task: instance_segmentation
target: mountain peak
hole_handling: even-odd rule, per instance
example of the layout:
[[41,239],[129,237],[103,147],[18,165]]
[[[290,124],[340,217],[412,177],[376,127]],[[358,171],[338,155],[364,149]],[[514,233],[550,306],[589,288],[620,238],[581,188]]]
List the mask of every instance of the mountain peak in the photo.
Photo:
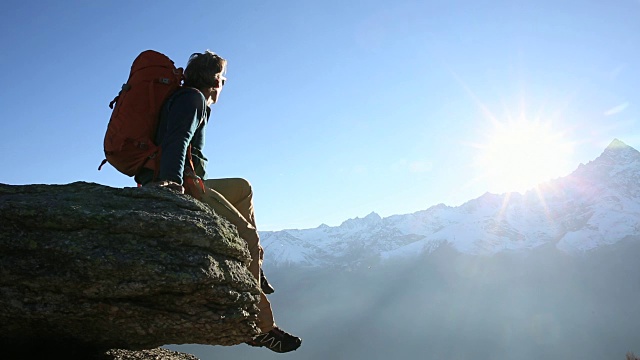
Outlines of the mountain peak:
[[596,159],[591,161],[586,164],[582,164],[570,175],[573,177],[581,177],[585,179],[606,178],[616,178],[621,181],[622,172],[630,174],[627,177],[635,178],[640,168],[640,152],[634,148],[615,138]]
[[383,219],[375,212],[371,212],[371,213],[367,215],[363,219],[358,217],[344,221],[339,227],[345,227],[349,228],[359,226],[368,226],[373,225],[377,223]]
[[606,147],[605,151],[609,150],[624,149],[629,148],[631,147],[620,140],[616,138]]
[[363,219],[374,220],[381,220],[381,219],[380,215],[373,211],[371,213],[364,217],[366,218]]
[[640,152],[632,147],[628,145],[616,138],[610,143],[604,151],[602,155],[612,159],[616,159],[615,161],[624,163],[637,161],[640,157]]

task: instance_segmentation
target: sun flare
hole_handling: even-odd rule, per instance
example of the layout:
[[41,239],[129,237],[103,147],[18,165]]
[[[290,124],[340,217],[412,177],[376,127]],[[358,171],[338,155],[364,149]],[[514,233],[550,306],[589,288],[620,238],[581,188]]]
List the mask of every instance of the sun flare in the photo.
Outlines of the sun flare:
[[554,131],[549,123],[521,119],[516,121],[502,122],[494,122],[493,131],[488,135],[485,143],[477,146],[479,151],[475,163],[479,168],[483,179],[487,184],[490,192],[498,193],[513,192],[524,192],[545,181],[565,175],[569,168],[569,160],[572,150],[572,144],[564,138],[563,133]]

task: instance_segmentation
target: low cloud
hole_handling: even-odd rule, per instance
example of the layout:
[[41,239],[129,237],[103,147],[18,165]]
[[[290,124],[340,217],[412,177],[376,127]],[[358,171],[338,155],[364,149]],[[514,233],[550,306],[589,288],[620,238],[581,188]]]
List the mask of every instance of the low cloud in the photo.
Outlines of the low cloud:
[[610,109],[604,112],[604,115],[607,116],[611,116],[622,112],[627,108],[628,108],[630,104],[627,102],[625,102]]

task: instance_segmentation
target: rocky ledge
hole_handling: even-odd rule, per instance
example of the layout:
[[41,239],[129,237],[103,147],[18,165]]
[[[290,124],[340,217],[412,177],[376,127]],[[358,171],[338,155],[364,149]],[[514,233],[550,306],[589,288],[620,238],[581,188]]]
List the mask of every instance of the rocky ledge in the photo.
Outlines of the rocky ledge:
[[79,182],[65,185],[0,185],[0,345],[10,353],[22,354],[21,358],[28,358],[29,353],[48,352],[53,347],[67,350],[69,354],[94,354],[106,359],[145,359],[145,350],[153,359],[195,359],[189,355],[172,352],[158,347],[169,344],[195,344],[228,345],[240,344],[258,333],[255,323],[259,293],[256,282],[246,268],[250,258],[246,246],[234,227],[203,204],[186,195],[180,195],[166,188],[152,187],[119,189],[91,183]]

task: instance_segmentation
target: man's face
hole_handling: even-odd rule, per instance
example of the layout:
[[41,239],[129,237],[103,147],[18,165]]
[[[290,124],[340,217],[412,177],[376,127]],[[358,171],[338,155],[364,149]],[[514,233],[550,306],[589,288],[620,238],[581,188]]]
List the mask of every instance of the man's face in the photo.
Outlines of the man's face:
[[226,81],[226,77],[224,77],[221,73],[217,73],[215,77],[216,81],[216,85],[207,89],[204,93],[205,97],[207,100],[207,105],[209,106],[213,104],[217,103],[220,93]]

